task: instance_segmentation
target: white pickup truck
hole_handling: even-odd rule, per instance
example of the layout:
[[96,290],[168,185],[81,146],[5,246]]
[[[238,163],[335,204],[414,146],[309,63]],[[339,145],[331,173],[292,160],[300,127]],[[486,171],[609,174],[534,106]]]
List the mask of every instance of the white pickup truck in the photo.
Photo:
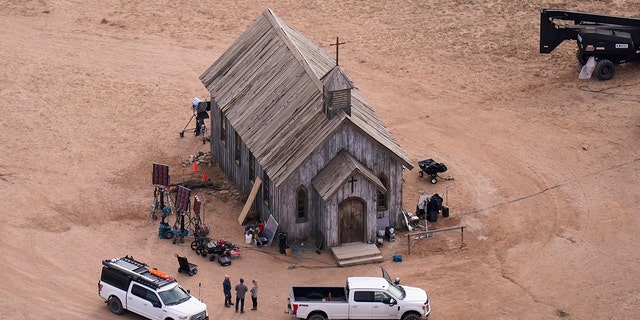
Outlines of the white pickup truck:
[[382,267],[382,277],[348,277],[346,287],[292,287],[290,293],[287,312],[293,317],[301,319],[314,320],[339,319],[391,319],[416,320],[429,316],[431,310],[427,292],[419,288],[401,285],[398,280],[392,281],[387,272]]
[[122,314],[125,309],[150,319],[157,320],[205,320],[209,319],[206,305],[194,297],[177,283],[175,279],[155,269],[151,269],[145,264],[127,256],[122,258],[104,260],[100,281],[98,283],[98,292],[100,297],[104,299],[113,314]]

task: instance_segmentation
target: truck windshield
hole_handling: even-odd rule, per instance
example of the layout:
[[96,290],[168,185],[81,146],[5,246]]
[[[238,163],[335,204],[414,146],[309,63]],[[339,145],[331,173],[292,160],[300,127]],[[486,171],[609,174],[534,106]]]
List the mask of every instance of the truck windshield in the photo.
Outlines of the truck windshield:
[[171,289],[164,291],[159,292],[160,297],[165,305],[176,305],[185,302],[191,298],[190,294],[183,288],[178,284]]

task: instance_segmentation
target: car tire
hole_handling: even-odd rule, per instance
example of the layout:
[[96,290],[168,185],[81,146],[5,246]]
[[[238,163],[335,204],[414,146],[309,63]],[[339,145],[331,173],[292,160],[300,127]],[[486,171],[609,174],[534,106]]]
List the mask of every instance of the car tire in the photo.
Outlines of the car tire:
[[608,80],[612,78],[614,76],[615,72],[615,67],[612,61],[611,61],[607,59],[600,59],[596,64],[595,68],[595,72],[599,80]]
[[409,313],[404,314],[401,319],[404,320],[420,320],[421,318],[421,316],[417,313],[413,312],[409,312]]
[[315,313],[306,318],[308,319],[306,320],[327,320],[327,318],[323,315],[319,313]]
[[110,297],[107,303],[109,308],[112,313],[119,315],[123,313],[124,311],[124,309],[120,300],[116,297]]

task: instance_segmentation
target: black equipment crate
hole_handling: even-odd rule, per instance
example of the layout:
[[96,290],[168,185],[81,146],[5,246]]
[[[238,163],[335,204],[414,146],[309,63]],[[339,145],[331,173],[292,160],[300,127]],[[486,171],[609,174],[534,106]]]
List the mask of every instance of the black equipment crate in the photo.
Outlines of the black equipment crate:
[[227,266],[231,265],[231,260],[229,256],[225,255],[221,255],[218,257],[218,261],[221,266]]

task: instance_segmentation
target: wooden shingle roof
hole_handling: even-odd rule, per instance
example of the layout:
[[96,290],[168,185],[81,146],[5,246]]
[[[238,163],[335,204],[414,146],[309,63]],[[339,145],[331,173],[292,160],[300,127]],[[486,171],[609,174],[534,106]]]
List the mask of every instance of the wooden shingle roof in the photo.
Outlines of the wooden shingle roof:
[[210,93],[212,98],[221,110],[275,185],[279,185],[343,125],[351,123],[391,152],[410,170],[413,166],[405,153],[388,130],[356,88],[352,89],[352,103],[351,116],[342,115],[328,119],[323,112],[322,99],[323,85],[320,79],[335,66],[335,60],[324,51],[275,15],[271,10],[267,9],[231,46],[227,51],[200,76],[200,80]]

